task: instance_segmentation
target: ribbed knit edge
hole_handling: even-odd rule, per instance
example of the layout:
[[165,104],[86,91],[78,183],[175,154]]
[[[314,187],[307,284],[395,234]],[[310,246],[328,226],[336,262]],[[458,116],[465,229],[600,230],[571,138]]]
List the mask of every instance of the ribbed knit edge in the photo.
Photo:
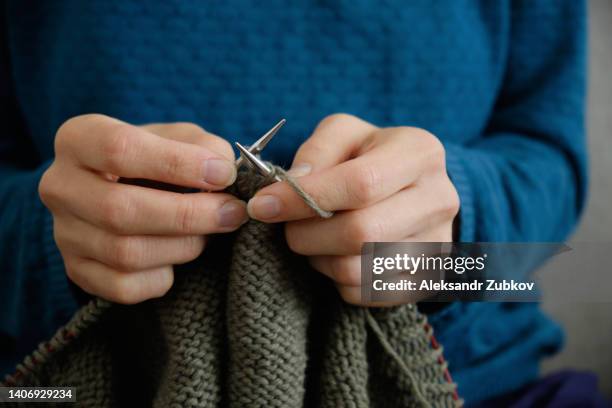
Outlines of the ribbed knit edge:
[[475,206],[472,187],[463,161],[466,153],[463,147],[453,144],[445,144],[446,154],[446,162],[447,172],[457,191],[460,199],[459,221],[459,242],[473,242],[476,236],[475,227]]

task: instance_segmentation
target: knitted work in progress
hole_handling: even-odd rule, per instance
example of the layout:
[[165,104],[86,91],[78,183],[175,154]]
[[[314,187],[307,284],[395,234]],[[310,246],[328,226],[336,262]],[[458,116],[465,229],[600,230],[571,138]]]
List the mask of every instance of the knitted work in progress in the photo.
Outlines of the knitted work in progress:
[[[308,263],[288,250],[281,225],[266,224],[251,220],[233,235],[220,236],[211,241],[202,259],[184,267],[177,267],[174,286],[166,296],[129,307],[97,299],[85,306],[48,342],[44,343],[19,365],[15,374],[6,378],[5,386],[71,386],[77,389],[77,406],[92,407],[142,406],[165,407],[311,407],[368,407],[457,406],[461,404],[442,356],[442,348],[436,343],[425,317],[411,304],[393,308],[370,309],[351,306],[342,301],[328,281],[308,267]],[[233,192],[246,199],[269,181],[251,172],[241,172]]]

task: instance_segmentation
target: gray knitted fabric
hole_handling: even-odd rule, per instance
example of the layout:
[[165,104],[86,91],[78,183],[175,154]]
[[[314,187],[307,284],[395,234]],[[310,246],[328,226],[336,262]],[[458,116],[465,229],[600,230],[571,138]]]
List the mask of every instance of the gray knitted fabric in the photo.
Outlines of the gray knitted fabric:
[[[165,297],[130,306],[117,305],[98,299],[83,307],[49,342],[45,342],[19,365],[15,374],[6,378],[5,385],[30,386],[77,386],[78,407],[218,407],[370,407],[457,406],[461,403],[446,369],[441,347],[437,345],[425,317],[412,305],[383,309],[367,309],[348,305],[341,300],[330,283],[286,248],[281,226],[250,221],[232,236],[220,236],[209,245],[202,260],[177,270],[175,285]],[[246,199],[267,181],[248,173],[241,173],[237,185],[238,193]]]

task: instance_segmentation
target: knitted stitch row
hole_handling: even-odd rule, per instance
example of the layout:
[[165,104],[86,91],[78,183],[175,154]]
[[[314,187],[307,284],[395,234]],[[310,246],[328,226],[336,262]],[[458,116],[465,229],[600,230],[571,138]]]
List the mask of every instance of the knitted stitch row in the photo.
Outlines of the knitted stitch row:
[[[297,407],[308,406],[331,407],[358,407],[461,406],[442,355],[442,347],[436,343],[425,317],[412,304],[386,309],[370,309],[352,306],[343,302],[326,279],[309,268],[307,262],[289,251],[283,238],[282,227],[251,220],[232,236],[219,236],[207,249],[205,258],[185,267],[177,267],[175,285],[165,297],[129,307],[97,299],[85,306],[48,342],[42,344],[18,366],[15,374],[6,378],[5,386],[71,386],[77,388],[77,406],[91,407],[142,406],[165,407]],[[233,191],[245,200],[270,180],[249,172],[241,172]]]

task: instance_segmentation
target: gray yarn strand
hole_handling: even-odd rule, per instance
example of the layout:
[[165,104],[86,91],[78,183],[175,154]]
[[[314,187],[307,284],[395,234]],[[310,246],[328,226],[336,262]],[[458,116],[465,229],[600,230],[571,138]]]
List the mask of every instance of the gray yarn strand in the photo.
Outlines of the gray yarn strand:
[[272,176],[276,175],[284,181],[286,181],[290,186],[307,205],[316,212],[316,214],[322,218],[330,218],[335,214],[331,211],[328,211],[321,208],[318,204],[298,183],[296,179],[289,174],[285,170],[278,166],[273,166],[273,172]]

